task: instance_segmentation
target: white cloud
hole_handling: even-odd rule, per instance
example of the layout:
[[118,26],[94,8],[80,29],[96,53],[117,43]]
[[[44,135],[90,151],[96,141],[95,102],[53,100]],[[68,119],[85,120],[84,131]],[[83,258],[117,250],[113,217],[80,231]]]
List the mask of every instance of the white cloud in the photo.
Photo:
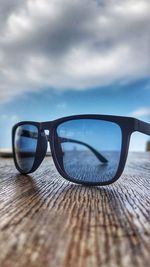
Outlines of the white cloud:
[[143,107],[139,108],[131,113],[130,115],[134,117],[140,117],[138,118],[146,117],[150,117],[150,107]]
[[36,91],[46,87],[56,88],[57,90],[74,89],[83,89],[95,86],[109,84],[116,81],[123,81],[142,78],[150,76],[150,0],[128,0],[124,1],[116,0],[78,0],[74,1],[66,0],[29,0],[25,1],[19,0],[0,0],[0,6],[1,10],[0,15],[0,101],[2,102],[10,100],[16,96],[29,91]]

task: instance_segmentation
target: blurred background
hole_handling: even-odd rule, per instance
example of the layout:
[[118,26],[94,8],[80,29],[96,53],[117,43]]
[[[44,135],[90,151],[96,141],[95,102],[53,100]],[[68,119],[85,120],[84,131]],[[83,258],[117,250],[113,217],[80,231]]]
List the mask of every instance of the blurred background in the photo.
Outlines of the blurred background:
[[[0,151],[11,151],[11,129],[14,124],[23,120],[47,121],[68,115],[89,113],[94,114],[109,114],[131,116],[150,122],[150,0],[78,0],[74,1],[66,0],[0,0]],[[149,138],[144,135],[135,133],[130,147],[131,151],[144,151],[150,149]]]

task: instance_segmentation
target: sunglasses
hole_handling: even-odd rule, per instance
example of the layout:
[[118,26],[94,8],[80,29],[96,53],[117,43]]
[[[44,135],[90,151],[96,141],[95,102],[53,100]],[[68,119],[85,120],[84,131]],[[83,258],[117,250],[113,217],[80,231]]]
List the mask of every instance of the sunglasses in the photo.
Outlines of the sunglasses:
[[145,134],[150,135],[150,124],[130,117],[126,117],[103,115],[77,115],[58,119],[53,121],[45,122],[34,122],[28,121],[20,122],[13,127],[12,134],[12,143],[14,160],[16,167],[20,173],[27,174],[34,172],[40,165],[46,155],[48,142],[50,142],[51,154],[58,172],[66,179],[79,184],[96,185],[107,185],[116,181],[123,172],[127,157],[129,147],[130,137],[133,132],[137,131]]

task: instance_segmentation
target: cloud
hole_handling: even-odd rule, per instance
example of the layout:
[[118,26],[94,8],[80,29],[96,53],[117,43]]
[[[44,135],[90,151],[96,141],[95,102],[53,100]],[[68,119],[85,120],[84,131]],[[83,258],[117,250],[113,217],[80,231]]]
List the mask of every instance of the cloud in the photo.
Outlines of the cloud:
[[130,115],[134,117],[141,117],[139,118],[146,117],[150,117],[150,108],[148,107],[142,107],[140,108],[139,108],[131,113]]
[[19,95],[31,91],[36,91],[45,88],[54,88],[58,90],[73,89],[79,90],[109,84],[118,81],[128,81],[150,76],[150,2],[149,0],[128,0],[124,1],[116,0],[75,0],[77,1],[63,0],[1,0],[0,25],[0,101],[3,102],[10,100]]

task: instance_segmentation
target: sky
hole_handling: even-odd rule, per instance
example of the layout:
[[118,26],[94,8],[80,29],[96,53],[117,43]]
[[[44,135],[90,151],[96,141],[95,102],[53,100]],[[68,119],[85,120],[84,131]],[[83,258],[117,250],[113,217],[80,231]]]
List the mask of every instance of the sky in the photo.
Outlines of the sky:
[[[73,1],[67,0],[0,0],[0,124],[1,128],[0,135],[0,148],[11,148],[11,127],[19,121],[26,120],[45,121],[68,115],[92,113],[133,116],[150,122],[150,0],[77,0]],[[145,150],[145,145],[148,137],[140,134],[135,134],[131,144],[131,150]]]

